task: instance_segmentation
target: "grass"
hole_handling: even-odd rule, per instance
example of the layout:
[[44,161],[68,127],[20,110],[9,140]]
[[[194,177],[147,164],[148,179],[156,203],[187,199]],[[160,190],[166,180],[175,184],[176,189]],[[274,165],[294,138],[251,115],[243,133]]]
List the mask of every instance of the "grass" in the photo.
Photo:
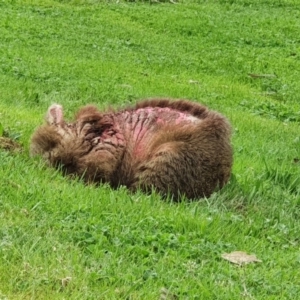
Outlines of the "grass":
[[[104,2],[93,0],[56,1],[52,0],[1,0],[0,5],[0,136],[6,134],[24,145],[23,154],[0,150],[0,299],[161,299],[285,299],[298,299],[300,294],[300,258],[299,245],[300,215],[300,135],[299,131],[300,111],[299,97],[300,91],[300,42],[299,38],[300,20],[299,0],[181,1],[177,4],[145,2]],[[63,104],[69,117],[79,107],[87,103],[95,103],[100,107],[128,105],[139,98],[162,96],[193,99],[225,114],[233,124],[234,167],[231,182],[221,191],[197,202],[176,204],[162,201],[158,195],[131,194],[123,188],[115,191],[106,186],[97,188],[64,178],[59,172],[46,168],[40,160],[28,157],[29,136],[41,122],[48,106],[54,102]],[[239,267],[231,264],[221,258],[222,253],[240,250],[255,254],[263,262]]]

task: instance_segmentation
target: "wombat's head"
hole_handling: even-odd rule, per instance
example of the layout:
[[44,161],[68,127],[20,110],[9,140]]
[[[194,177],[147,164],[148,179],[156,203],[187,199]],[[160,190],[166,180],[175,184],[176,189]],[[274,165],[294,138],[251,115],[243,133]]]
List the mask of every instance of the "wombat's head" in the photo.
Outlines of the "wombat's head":
[[57,104],[52,104],[45,115],[46,124],[39,127],[34,133],[31,139],[30,149],[30,153],[32,156],[41,155],[48,164],[55,167],[62,167],[65,172],[69,174],[75,173],[79,173],[80,164],[79,163],[81,157],[89,153],[93,145],[93,139],[96,135],[97,129],[96,123],[100,121],[102,116],[94,106],[87,106],[81,109],[77,114],[74,122],[69,123],[64,120],[63,109],[61,105]]

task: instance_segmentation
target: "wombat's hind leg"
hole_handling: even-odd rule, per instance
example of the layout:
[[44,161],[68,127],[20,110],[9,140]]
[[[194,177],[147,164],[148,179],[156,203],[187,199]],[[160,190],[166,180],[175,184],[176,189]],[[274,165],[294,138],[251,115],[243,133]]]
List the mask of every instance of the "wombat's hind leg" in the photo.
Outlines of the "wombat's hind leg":
[[154,153],[148,161],[146,161],[139,166],[137,171],[132,189],[135,190],[139,188],[146,192],[150,192],[153,188],[162,195],[165,196],[169,195],[176,201],[180,200],[180,196],[184,194],[189,197],[193,194],[192,190],[195,179],[191,181],[188,180],[193,176],[193,167],[194,159],[186,153],[184,154],[184,147],[183,142],[167,142],[158,147]]

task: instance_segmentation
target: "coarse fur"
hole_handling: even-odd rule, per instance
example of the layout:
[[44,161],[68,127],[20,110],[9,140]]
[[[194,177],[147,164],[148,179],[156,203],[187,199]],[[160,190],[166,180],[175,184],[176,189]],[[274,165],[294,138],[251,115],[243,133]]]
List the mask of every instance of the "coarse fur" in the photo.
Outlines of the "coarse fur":
[[82,177],[87,182],[108,183],[114,188],[123,185],[134,191],[138,189],[148,192],[153,188],[163,195],[171,195],[175,201],[179,201],[182,195],[190,199],[209,197],[215,190],[224,186],[229,180],[232,165],[231,128],[226,118],[219,113],[209,110],[204,106],[187,100],[157,99],[151,99],[139,102],[133,107],[117,111],[100,112],[95,106],[88,105],[80,109],[75,118],[74,122],[69,123],[64,120],[62,106],[55,104],[49,107],[46,117],[46,124],[38,128],[32,136],[30,149],[31,155],[42,155],[49,165],[62,169],[65,173]]

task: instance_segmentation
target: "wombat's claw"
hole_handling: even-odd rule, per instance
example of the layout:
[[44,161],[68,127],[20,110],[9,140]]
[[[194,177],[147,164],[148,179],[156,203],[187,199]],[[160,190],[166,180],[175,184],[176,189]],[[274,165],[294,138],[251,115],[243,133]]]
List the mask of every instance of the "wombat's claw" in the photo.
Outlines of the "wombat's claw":
[[99,144],[100,140],[100,138],[98,137],[94,138],[92,140],[92,145],[94,146],[98,144]]

